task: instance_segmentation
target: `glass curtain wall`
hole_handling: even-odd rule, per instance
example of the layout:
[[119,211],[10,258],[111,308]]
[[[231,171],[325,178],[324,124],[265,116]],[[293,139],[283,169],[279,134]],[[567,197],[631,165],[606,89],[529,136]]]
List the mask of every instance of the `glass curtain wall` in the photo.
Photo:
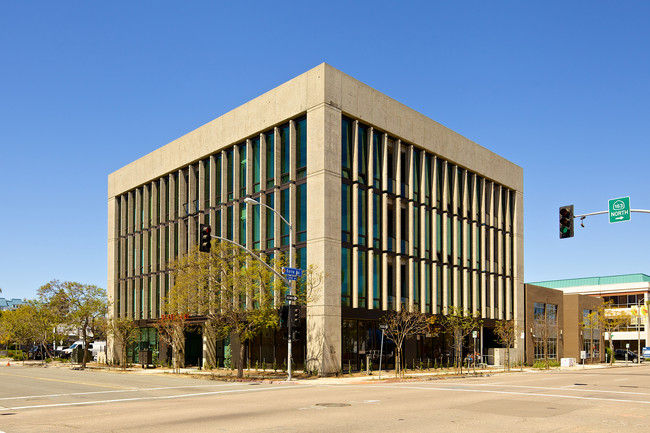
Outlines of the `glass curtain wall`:
[[[484,317],[500,319],[513,316],[515,291],[513,268],[515,245],[513,233],[515,200],[515,193],[443,158],[357,120],[343,116],[341,124],[341,300],[343,306],[366,309],[395,309],[398,301],[424,312],[440,315],[448,306],[456,306],[483,313]],[[398,279],[400,299],[396,300]],[[386,292],[387,300],[381,299]]]

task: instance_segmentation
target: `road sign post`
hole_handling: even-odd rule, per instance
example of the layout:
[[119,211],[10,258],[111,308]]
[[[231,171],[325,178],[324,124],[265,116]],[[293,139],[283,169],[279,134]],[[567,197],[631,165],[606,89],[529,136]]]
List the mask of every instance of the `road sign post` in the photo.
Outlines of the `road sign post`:
[[631,211],[630,204],[630,196],[615,199],[611,199],[608,201],[609,217],[609,222],[612,223],[621,222],[630,220]]
[[381,336],[380,351],[379,372],[379,380],[381,380],[382,363],[383,353],[383,343],[385,330],[389,327],[385,324],[380,324],[380,328],[382,333]]
[[284,277],[288,280],[296,281],[298,278],[302,277],[302,273],[303,273],[302,269],[296,268],[286,267],[282,267],[282,274],[286,276]]

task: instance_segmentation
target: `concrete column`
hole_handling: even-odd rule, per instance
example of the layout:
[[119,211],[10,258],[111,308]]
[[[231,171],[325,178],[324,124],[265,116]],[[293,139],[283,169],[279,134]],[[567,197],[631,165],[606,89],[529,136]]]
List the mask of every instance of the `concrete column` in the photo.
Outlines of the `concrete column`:
[[[159,260],[159,271],[167,268],[166,257],[168,250],[168,242],[167,237],[169,221],[167,202],[169,194],[169,177],[162,177],[160,180],[160,198],[159,219],[160,223],[158,232],[159,232],[160,249]],[[162,273],[158,274],[161,295],[159,301],[159,312],[158,317],[164,310],[164,299],[166,294],[164,286],[165,274]]]
[[307,227],[308,263],[314,264],[324,277],[323,283],[317,291],[315,300],[307,306],[307,365],[309,370],[317,370],[323,375],[334,375],[341,369],[341,135],[341,113],[339,109],[326,103],[307,111],[307,128],[307,196],[308,204]]
[[119,287],[118,283],[119,279],[118,270],[118,245],[120,241],[119,232],[120,216],[117,212],[119,197],[110,197],[108,200],[108,248],[107,255],[108,259],[107,280],[107,291],[109,307],[108,313],[109,319],[116,317],[118,313],[116,302],[118,297],[118,293]]
[[246,146],[244,144],[240,145],[235,145],[232,153],[233,161],[233,199],[236,200],[240,198],[240,167],[241,161],[240,150],[242,146]]
[[450,262],[449,265],[452,273],[451,277],[452,281],[452,302],[455,307],[463,308],[460,304],[459,294],[460,282],[458,277],[459,273],[456,268],[457,262],[458,234],[458,217],[453,215],[457,211],[458,191],[458,178],[456,170],[454,166],[449,180],[448,181],[451,186],[451,190],[448,208],[452,226],[451,231],[451,251],[448,252]]
[[[247,149],[246,154],[246,196],[254,194],[254,182],[253,178],[254,164],[254,155],[252,143],[252,139],[246,139],[246,145]],[[261,148],[260,153],[261,155]]]
[[489,244],[489,248],[486,252],[486,272],[487,270],[486,278],[488,279],[487,288],[489,291],[490,306],[487,318],[496,318],[495,313],[497,305],[497,300],[494,295],[494,288],[496,283],[492,273],[494,270],[494,244],[495,240],[493,224],[494,224],[494,185],[490,182],[486,182],[486,212],[490,212],[486,216],[486,231],[485,229],[486,244]]
[[262,133],[259,137],[260,143],[260,190],[265,191],[267,187],[267,178],[268,178],[266,170],[267,168],[267,156],[266,149],[267,145],[266,140],[266,135]]
[[498,310],[496,318],[501,319],[505,318],[505,283],[502,275],[503,269],[503,252],[504,248],[503,223],[502,199],[503,189],[501,186],[496,186],[496,191],[497,195],[494,202],[495,206],[494,212],[495,224],[495,228],[494,232],[495,236],[495,240],[497,247],[495,254],[494,267],[498,290]]
[[382,183],[381,187],[382,191],[381,198],[381,223],[380,244],[382,252],[381,257],[382,268],[381,281],[382,300],[381,309],[385,311],[388,310],[388,255],[386,252],[388,248],[388,172],[389,168],[388,163],[388,141],[387,134],[384,133],[382,149],[383,147],[382,174]]
[[[523,217],[524,213],[523,204],[523,193],[519,191],[515,191],[514,204],[513,237],[514,235],[513,266],[514,301],[515,322],[523,327],[525,316],[523,269],[524,262],[523,257]],[[522,360],[525,348],[522,340],[518,338],[518,350]]]
[[183,170],[179,170],[178,179],[180,187],[179,192],[179,207],[178,211],[181,218],[178,221],[177,228],[179,231],[179,257],[188,251],[188,224],[189,220],[185,218],[186,216],[186,207],[183,205],[187,205],[187,209],[189,209],[189,199],[187,191],[187,182]]
[[176,204],[176,188],[177,178],[175,178],[173,174],[170,174],[168,178],[168,185],[167,192],[169,196],[169,215],[168,230],[169,234],[168,255],[168,260],[171,261],[175,259],[174,253],[176,248],[176,243],[175,232],[178,228],[177,219],[178,221],[178,210]]
[[221,219],[219,231],[219,236],[225,237],[227,224],[226,217],[226,207],[222,204],[228,201],[227,190],[227,163],[228,159],[227,152],[223,151],[221,153],[221,160],[222,164],[221,171],[221,200],[216,210],[220,210]]

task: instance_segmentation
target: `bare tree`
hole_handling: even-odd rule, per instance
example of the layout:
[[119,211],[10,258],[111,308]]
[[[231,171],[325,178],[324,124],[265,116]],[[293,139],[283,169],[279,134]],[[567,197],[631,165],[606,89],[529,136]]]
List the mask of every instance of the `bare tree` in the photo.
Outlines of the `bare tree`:
[[138,339],[140,330],[132,319],[124,317],[120,318],[114,318],[107,322],[107,333],[112,336],[113,340],[120,349],[121,355],[119,360],[123,370],[126,369],[127,361],[127,355],[128,347]]
[[513,348],[516,341],[516,336],[517,328],[514,320],[497,320],[495,324],[495,333],[497,337],[497,342],[505,346],[505,355],[506,361],[504,365],[504,369],[509,370],[510,368],[510,349]]
[[187,328],[187,322],[188,314],[184,313],[165,314],[154,326],[158,333],[160,339],[164,342],[166,346],[172,348],[172,365],[175,372],[179,372],[181,368],[185,366],[185,331]]
[[399,377],[403,377],[403,371],[401,367],[402,361],[403,345],[406,339],[418,335],[426,333],[433,324],[433,316],[429,318],[424,314],[418,311],[409,311],[407,305],[402,305],[401,311],[390,311],[380,320],[386,326],[385,337],[394,342],[396,346],[395,373]]

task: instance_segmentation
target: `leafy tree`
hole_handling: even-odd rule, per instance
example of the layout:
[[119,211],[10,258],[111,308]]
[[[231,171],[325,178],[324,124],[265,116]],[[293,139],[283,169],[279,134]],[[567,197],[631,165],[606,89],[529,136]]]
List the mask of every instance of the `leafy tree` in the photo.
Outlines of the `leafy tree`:
[[[32,333],[29,325],[28,310],[22,306],[15,310],[11,310],[3,312],[2,318],[2,329],[8,345],[13,342],[19,347],[28,346],[32,341]],[[24,364],[24,353],[21,349],[21,358]]]
[[612,355],[609,361],[611,366],[614,359],[613,334],[623,328],[629,326],[631,319],[631,315],[627,310],[612,308],[613,301],[605,301],[594,311],[587,316],[583,322],[583,327],[585,326],[597,327],[609,334],[609,347]]
[[82,370],[89,358],[88,347],[88,335],[95,320],[106,316],[108,308],[108,303],[105,290],[94,285],[83,284],[75,282],[53,280],[40,288],[37,292],[41,298],[47,300],[58,313],[62,323],[66,323],[79,329],[82,334],[84,355],[82,359]]
[[[282,283],[267,266],[263,264],[259,258],[252,256],[244,250],[228,243],[214,241],[210,253],[198,253],[198,248],[179,259],[171,265],[174,277],[174,284],[166,301],[166,311],[173,315],[207,316],[206,326],[208,333],[218,339],[233,337],[239,340],[239,357],[237,367],[237,377],[243,377],[245,343],[259,334],[266,328],[277,328],[279,324],[278,312],[274,307],[274,299],[279,301],[282,293]],[[277,258],[270,266],[279,269]]]
[[430,317],[428,318],[425,314],[418,311],[409,311],[407,306],[403,305],[400,311],[389,311],[381,320],[382,324],[386,325],[385,334],[387,338],[395,343],[396,347],[396,351],[395,370],[396,376],[403,377],[403,371],[401,367],[403,347],[404,341],[413,336],[426,333],[433,324],[434,318]]
[[53,330],[58,324],[58,320],[56,315],[49,304],[42,302],[32,300],[28,300],[24,305],[20,307],[24,314],[22,318],[26,323],[31,340],[45,349],[45,353],[50,357],[53,357],[48,348],[48,343],[52,340],[54,331]]
[[128,346],[138,340],[140,330],[132,319],[123,317],[121,318],[113,318],[107,322],[107,333],[112,336],[115,343],[121,350],[121,357],[120,362],[123,370],[126,369],[127,361],[127,354]]
[[479,330],[483,322],[478,312],[471,314],[459,307],[449,306],[446,315],[442,316],[441,325],[447,334],[451,335],[452,339],[452,345],[455,355],[455,366],[462,374],[462,364],[463,344],[466,337],[474,330]]

